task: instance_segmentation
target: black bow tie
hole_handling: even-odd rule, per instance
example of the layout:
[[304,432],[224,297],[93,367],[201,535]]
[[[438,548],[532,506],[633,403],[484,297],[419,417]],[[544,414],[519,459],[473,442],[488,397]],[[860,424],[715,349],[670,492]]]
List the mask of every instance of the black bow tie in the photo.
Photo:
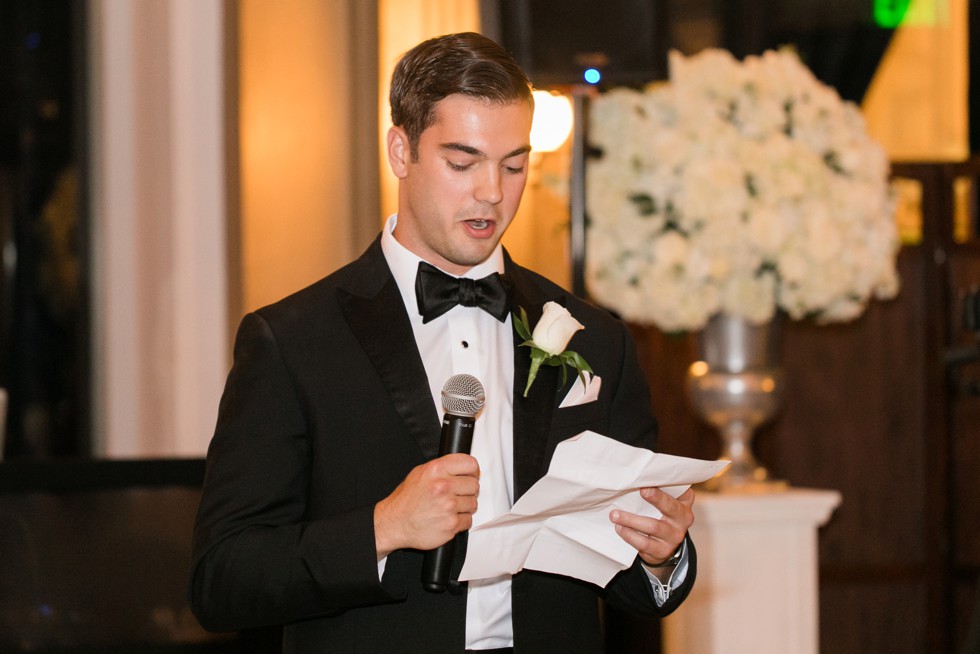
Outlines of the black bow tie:
[[505,321],[509,308],[509,292],[499,273],[494,273],[481,279],[455,278],[425,262],[420,262],[415,287],[419,312],[426,323],[442,315],[457,305],[468,307],[477,307],[485,311],[501,322]]

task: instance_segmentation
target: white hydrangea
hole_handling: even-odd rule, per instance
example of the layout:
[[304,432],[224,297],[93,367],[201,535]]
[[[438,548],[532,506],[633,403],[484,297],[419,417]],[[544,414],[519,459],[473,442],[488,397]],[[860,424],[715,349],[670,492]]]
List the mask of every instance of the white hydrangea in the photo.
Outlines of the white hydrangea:
[[589,162],[587,172],[588,252],[586,273],[591,295],[629,320],[655,324],[668,331],[699,330],[714,313],[727,312],[763,323],[781,309],[794,318],[813,317],[822,322],[851,320],[861,314],[870,298],[890,298],[899,291],[895,262],[898,245],[887,155],[868,135],[860,109],[817,80],[792,51],[772,51],[738,62],[729,52],[709,49],[693,57],[670,54],[670,80],[639,91],[617,88],[596,98],[591,111],[590,142],[603,153]]

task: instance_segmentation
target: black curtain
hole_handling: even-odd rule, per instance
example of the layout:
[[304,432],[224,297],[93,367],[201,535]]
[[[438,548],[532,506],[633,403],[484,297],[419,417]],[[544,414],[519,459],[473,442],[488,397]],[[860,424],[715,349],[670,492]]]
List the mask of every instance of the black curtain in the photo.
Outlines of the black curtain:
[[84,3],[80,0],[6,0],[0,4],[0,141],[0,383],[9,393],[5,451],[6,458],[41,458],[74,456],[88,452],[88,332],[84,144]]

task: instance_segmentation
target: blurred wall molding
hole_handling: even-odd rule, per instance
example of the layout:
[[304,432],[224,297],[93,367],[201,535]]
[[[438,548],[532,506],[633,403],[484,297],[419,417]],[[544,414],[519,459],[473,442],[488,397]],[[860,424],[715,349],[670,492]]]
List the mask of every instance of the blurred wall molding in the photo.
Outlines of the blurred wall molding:
[[94,0],[89,5],[91,115],[93,339],[93,455],[111,457],[202,455],[213,430],[216,409],[228,364],[225,166],[224,125],[223,0],[179,0],[137,3],[126,0]]

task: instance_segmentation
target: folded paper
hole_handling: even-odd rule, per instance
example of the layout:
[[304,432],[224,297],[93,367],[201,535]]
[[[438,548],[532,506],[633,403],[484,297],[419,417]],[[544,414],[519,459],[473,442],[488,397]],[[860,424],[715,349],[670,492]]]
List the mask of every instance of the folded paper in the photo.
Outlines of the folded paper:
[[660,512],[640,496],[639,489],[646,487],[658,487],[676,498],[691,485],[702,482],[721,472],[730,463],[726,461],[706,461],[657,453],[627,445],[588,430],[558,444],[547,474],[516,502],[510,511],[472,528],[469,533],[466,557],[460,576],[461,581],[488,578],[515,573],[525,568],[566,575],[605,586],[617,572],[630,566],[637,555],[637,551],[619,536],[608,516],[613,508],[659,519]]

